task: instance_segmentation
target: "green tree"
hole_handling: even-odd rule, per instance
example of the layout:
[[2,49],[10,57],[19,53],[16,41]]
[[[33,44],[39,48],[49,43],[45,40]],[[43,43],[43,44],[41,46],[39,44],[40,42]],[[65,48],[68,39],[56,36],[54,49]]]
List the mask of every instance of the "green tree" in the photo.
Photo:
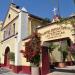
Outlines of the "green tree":
[[15,53],[14,52],[10,52],[9,55],[10,60],[14,62],[15,60]]
[[62,62],[65,62],[65,60],[68,54],[67,49],[66,47],[62,47],[64,48],[62,49],[61,45],[58,50],[61,52],[61,56]]
[[[53,44],[53,42],[52,43],[51,42],[48,48],[49,49],[49,53],[51,54],[49,56],[51,58],[51,64],[53,64],[54,61],[54,58],[52,52],[58,46]],[[50,56],[51,55],[51,56]]]
[[62,62],[65,62],[65,60],[67,56],[68,52],[67,53],[68,48],[67,43],[66,41],[61,41],[60,46],[58,50],[61,52],[61,56]]
[[53,44],[53,43],[50,43],[49,48],[48,46],[49,49],[49,51],[52,55],[52,51],[58,46]]
[[[30,39],[31,40],[25,43],[25,51],[21,51],[21,54],[22,52],[24,56],[27,60],[27,61],[36,66],[39,66],[40,58],[40,54],[41,46],[41,42],[39,34],[36,32],[35,32],[31,35]],[[31,64],[31,66],[32,66],[32,65]]]

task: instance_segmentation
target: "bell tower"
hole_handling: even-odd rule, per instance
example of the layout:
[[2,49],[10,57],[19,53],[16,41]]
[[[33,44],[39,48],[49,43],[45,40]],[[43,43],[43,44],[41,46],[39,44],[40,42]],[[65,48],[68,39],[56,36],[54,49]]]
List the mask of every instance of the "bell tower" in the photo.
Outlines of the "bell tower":
[[56,8],[55,8],[52,10],[54,14],[53,17],[52,23],[55,22],[56,22],[60,21],[60,17],[59,14],[57,14],[58,9]]

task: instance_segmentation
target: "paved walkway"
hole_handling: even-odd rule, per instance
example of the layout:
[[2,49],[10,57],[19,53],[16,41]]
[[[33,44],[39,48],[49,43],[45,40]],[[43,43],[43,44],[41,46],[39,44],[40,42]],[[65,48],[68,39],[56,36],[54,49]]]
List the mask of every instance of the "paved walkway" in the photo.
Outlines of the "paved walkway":
[[1,67],[0,70],[0,75],[30,75],[28,74],[18,74],[14,73],[10,70],[6,68]]
[[[53,71],[53,72],[46,75],[75,75],[75,66],[68,66],[64,68],[57,68],[51,71]],[[29,75],[27,74],[16,74],[11,71],[11,70],[4,68],[0,68],[0,75]]]
[[58,72],[54,72],[50,74],[47,75],[75,75],[75,73],[68,73]]
[[64,68],[57,68],[54,70],[53,71],[53,72],[46,75],[75,75],[75,66],[68,66]]

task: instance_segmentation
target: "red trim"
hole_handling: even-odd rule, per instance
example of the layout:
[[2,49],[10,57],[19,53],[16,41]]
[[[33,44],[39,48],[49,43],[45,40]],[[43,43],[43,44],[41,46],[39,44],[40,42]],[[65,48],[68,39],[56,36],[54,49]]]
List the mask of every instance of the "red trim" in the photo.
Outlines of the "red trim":
[[19,66],[23,69],[22,70],[20,73],[24,73],[31,74],[31,68],[28,66]]
[[31,74],[31,71],[30,66],[20,66],[10,65],[10,69],[11,68],[13,72],[18,73],[22,73]]
[[1,63],[0,66],[1,68]]
[[44,46],[42,46],[42,66],[43,64],[42,69],[42,75],[45,75],[49,73],[50,71],[50,69],[49,64],[50,66],[49,59],[48,52],[48,48]]
[[4,64],[0,64],[0,67],[4,67]]
[[[30,66],[20,66],[10,65],[10,68],[8,69],[12,69],[13,72],[17,73],[30,74],[31,74],[31,70]],[[71,65],[75,65],[75,61],[71,61],[69,62],[65,62],[66,64],[66,66],[70,66],[70,63],[74,63]],[[40,71],[39,69],[40,75],[44,74],[42,72],[42,67],[40,67]],[[0,64],[0,67],[6,67],[9,68],[3,64]],[[58,66],[58,64],[59,62],[55,62],[57,63],[57,65],[54,66]]]
[[[18,73],[22,73],[25,74],[23,73],[27,74],[31,74],[31,70],[30,66],[20,66],[10,65],[9,69],[12,69],[13,72]],[[3,64],[0,64],[0,67],[6,67],[9,68]]]

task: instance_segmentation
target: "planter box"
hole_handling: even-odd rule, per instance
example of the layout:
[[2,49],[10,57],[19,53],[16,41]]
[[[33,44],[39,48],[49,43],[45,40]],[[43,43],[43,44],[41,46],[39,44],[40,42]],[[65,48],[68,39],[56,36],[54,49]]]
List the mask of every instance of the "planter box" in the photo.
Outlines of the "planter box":
[[39,67],[31,67],[31,75],[39,75]]
[[64,62],[59,62],[58,65],[59,68],[64,68],[66,66]]

